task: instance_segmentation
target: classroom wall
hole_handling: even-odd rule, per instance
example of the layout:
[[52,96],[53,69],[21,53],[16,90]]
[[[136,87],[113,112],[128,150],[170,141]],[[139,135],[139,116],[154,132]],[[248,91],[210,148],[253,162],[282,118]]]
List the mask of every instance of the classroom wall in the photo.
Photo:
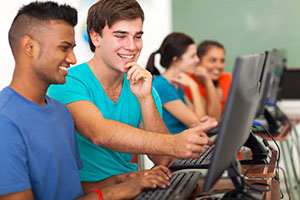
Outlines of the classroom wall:
[[[145,18],[143,29],[144,33],[143,38],[143,48],[138,62],[141,66],[145,66],[149,55],[158,48],[163,39],[171,30],[171,0],[138,0],[144,10]],[[14,60],[8,42],[8,32],[13,19],[17,13],[18,9],[23,5],[35,0],[11,0],[9,1],[2,1],[0,4],[0,45],[1,46],[0,53],[1,57],[0,78],[0,90],[10,83],[14,67]],[[87,42],[84,38],[85,22],[88,8],[98,0],[53,0],[60,3],[66,3],[74,7],[78,10],[78,23],[75,29],[75,37],[77,45],[74,50],[77,59],[77,63],[87,62],[93,55],[90,51]]]
[[235,59],[238,55],[259,52],[263,52],[274,48],[285,49],[288,61],[287,66],[292,68],[296,67],[300,67],[300,27],[299,23],[300,15],[300,1],[298,0],[216,0],[190,0],[186,1],[180,0],[172,0],[173,20],[173,27],[174,31],[179,31],[187,33],[194,38],[197,43],[205,39],[210,39],[217,40],[224,44],[227,56],[226,65],[227,63],[226,71],[232,71]]

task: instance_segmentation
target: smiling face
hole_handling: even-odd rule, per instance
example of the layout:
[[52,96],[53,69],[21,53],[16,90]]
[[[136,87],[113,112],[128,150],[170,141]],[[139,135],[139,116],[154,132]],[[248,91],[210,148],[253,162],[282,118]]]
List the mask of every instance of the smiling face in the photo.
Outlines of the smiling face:
[[113,70],[120,72],[127,72],[129,69],[125,69],[125,65],[130,62],[137,61],[143,46],[142,41],[142,20],[139,18],[132,20],[120,20],[114,23],[110,28],[106,25],[102,31],[102,36],[103,37],[99,36],[99,43],[92,41],[96,48],[95,52],[100,60],[104,66]]
[[183,55],[177,61],[178,66],[180,71],[188,74],[192,74],[195,73],[195,69],[199,61],[199,59],[196,53],[197,52],[196,45],[194,44],[190,44],[187,49]]
[[224,70],[225,66],[225,53],[223,49],[218,47],[213,46],[211,47],[210,47],[206,54],[200,59],[200,65],[206,68],[206,69],[212,80],[217,80],[220,78],[221,74]]
[[75,45],[74,32],[74,28],[66,22],[59,20],[51,20],[49,24],[45,25],[45,27],[41,28],[40,34],[37,37],[36,48],[37,46],[35,56],[32,62],[32,69],[34,74],[38,79],[47,84],[61,84],[65,83],[66,79],[66,75],[68,74],[67,69],[72,64],[76,64],[76,58],[74,54],[73,49]]

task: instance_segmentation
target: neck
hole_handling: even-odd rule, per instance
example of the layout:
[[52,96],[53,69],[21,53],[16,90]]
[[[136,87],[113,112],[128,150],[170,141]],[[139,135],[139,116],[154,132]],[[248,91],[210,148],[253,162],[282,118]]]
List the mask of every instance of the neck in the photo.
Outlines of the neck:
[[122,85],[123,81],[124,73],[113,69],[106,66],[108,65],[104,64],[102,60],[99,60],[94,56],[91,60],[87,62],[87,63],[95,76],[100,83],[101,83],[102,87],[106,88],[119,86]]
[[161,75],[164,77],[168,80],[177,76],[180,72],[180,71],[175,68],[177,67],[171,66]]
[[46,99],[46,93],[49,86],[49,84],[46,84],[41,81],[32,79],[33,78],[22,74],[24,74],[24,73],[17,70],[15,70],[13,76],[13,78],[9,86],[17,92],[22,96],[30,101],[31,101],[42,106],[46,105],[45,97]]

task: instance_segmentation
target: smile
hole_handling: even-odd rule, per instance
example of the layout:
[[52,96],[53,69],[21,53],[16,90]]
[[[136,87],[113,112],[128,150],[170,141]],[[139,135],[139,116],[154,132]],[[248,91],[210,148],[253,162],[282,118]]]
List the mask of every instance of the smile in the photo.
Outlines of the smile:
[[134,55],[125,55],[117,54],[122,58],[129,59],[133,59],[134,57]]

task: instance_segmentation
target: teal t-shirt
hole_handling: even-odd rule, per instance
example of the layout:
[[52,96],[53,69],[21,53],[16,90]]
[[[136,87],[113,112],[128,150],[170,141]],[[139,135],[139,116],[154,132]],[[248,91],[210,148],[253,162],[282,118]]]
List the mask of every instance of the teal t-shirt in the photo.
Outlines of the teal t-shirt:
[[[178,90],[162,76],[160,75],[156,75],[158,76],[154,76],[153,83],[153,85],[158,93],[160,97],[162,105],[163,104],[172,101],[180,99],[181,100],[186,104],[184,97],[185,94],[183,90],[179,85]],[[169,130],[172,134],[176,134],[181,132],[187,129],[187,126],[186,126],[169,112],[165,109],[163,107],[163,118],[164,122]]]
[[[60,101],[65,104],[82,100],[89,101],[95,104],[101,112],[104,118],[117,121],[136,127],[142,122],[142,115],[139,103],[135,95],[131,92],[129,82],[126,78],[126,73],[124,77],[122,89],[119,100],[115,103],[106,95],[100,83],[94,75],[86,62],[69,69],[65,85],[51,85],[48,90],[48,95]],[[137,165],[129,162],[134,154],[118,152],[114,151],[95,145],[84,137],[77,133],[76,135],[81,158],[84,166],[79,172],[81,181],[98,181],[114,175],[135,171],[137,170]],[[162,116],[162,106],[158,95],[154,88],[152,89],[153,97],[159,112]]]

